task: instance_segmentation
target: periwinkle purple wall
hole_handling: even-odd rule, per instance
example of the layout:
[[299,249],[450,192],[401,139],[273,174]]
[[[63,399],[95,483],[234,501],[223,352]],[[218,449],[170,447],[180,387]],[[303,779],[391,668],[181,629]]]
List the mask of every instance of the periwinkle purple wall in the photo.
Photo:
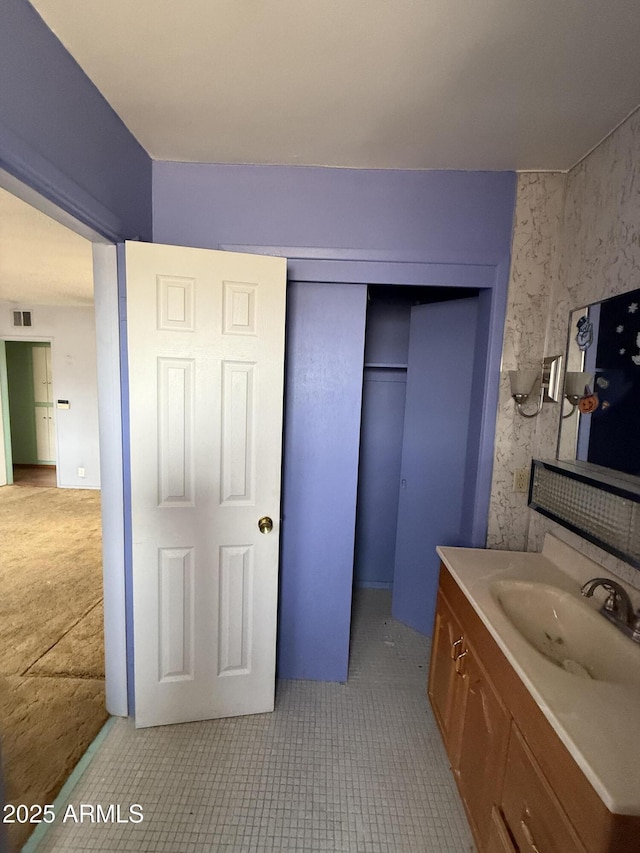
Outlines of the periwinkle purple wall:
[[26,0],[3,0],[0,11],[0,166],[91,226],[114,239],[136,237],[151,241],[151,160],[88,78]]
[[[484,545],[499,372],[515,190],[514,173],[381,171],[273,166],[235,166],[154,162],[153,167],[153,228],[155,241],[208,248],[262,247],[282,250],[295,259],[315,254],[291,251],[286,247],[320,248],[322,274],[313,263],[290,263],[290,277],[297,279],[289,310],[288,360],[282,555],[279,628],[279,674],[284,677],[341,680],[346,678],[353,552],[354,480],[359,448],[352,440],[360,428],[360,411],[343,392],[353,384],[353,369],[362,371],[361,313],[348,293],[353,284],[379,282],[487,288],[484,348],[478,370],[480,401],[476,439],[484,445],[469,458],[489,460],[488,469],[480,478],[469,472],[476,492],[469,497],[468,544]],[[334,390],[329,390],[322,364],[336,352],[342,353],[345,369],[334,368]],[[329,528],[322,514],[329,510]],[[309,275],[297,275],[303,267]]]
[[238,166],[153,162],[153,224],[155,241],[217,249],[222,244],[243,244],[385,250],[392,252],[417,250],[435,262],[459,262],[464,259],[492,262],[509,257],[516,174],[508,172],[490,172],[367,170],[274,166]]

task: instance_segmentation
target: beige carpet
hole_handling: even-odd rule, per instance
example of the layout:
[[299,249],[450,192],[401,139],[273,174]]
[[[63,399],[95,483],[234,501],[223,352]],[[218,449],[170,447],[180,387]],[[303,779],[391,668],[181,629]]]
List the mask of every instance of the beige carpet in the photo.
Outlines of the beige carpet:
[[[6,800],[12,803],[51,804],[69,774],[108,717],[104,708],[104,677],[100,497],[98,491],[58,489],[19,485],[0,487],[0,724]],[[13,849],[19,849],[33,827],[10,826],[10,839]]]

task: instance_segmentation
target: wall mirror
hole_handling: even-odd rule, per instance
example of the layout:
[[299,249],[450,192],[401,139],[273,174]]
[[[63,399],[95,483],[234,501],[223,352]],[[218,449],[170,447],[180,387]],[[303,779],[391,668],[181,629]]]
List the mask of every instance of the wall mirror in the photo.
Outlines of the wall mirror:
[[558,445],[558,460],[587,463],[640,478],[640,289],[595,303],[580,307],[571,312],[569,324],[563,406]]
[[575,309],[570,315],[562,414],[556,461],[533,460],[528,506],[636,567],[640,565],[640,289]]

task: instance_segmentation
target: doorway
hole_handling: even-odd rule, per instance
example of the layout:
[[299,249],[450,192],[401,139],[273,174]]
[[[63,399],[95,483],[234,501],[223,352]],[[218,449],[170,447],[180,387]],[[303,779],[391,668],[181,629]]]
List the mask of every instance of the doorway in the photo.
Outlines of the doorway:
[[13,482],[56,487],[56,441],[51,350],[50,342],[30,340],[10,340],[5,342],[7,388],[11,458],[11,471],[7,471],[7,477],[12,476]]
[[[127,663],[133,655],[127,653],[127,619],[126,614],[127,586],[124,520],[125,469],[123,447],[123,397],[120,355],[119,283],[115,234],[108,224],[91,214],[81,221],[5,170],[0,169],[0,219],[3,241],[12,249],[22,245],[23,237],[30,230],[21,227],[20,216],[9,215],[4,204],[24,203],[22,209],[40,211],[48,222],[64,226],[67,231],[85,239],[92,250],[93,274],[89,302],[94,319],[93,334],[97,365],[97,404],[99,435],[99,471],[103,540],[105,687],[108,711],[113,714],[127,716],[130,706]],[[6,460],[10,453],[9,437],[4,427],[4,413],[8,408],[5,391],[0,386],[0,401],[3,411],[0,421],[0,486],[6,482]],[[0,324],[8,324],[14,310],[28,310],[28,306],[15,302],[16,296],[8,291],[10,313],[0,312]],[[2,277],[2,284],[15,287],[21,280],[21,265],[12,264],[11,274]],[[7,387],[2,380],[4,348],[0,348],[0,385]],[[49,299],[39,299],[38,313],[45,311]],[[0,331],[0,337],[8,337],[14,332],[5,325]],[[46,291],[51,282],[47,272],[40,281]],[[81,387],[77,402],[88,399]],[[2,251],[2,260],[5,264],[12,254]],[[82,416],[82,406],[71,409]],[[62,331],[61,340],[67,337]]]
[[[436,543],[451,544],[444,541],[455,529],[456,502],[461,505],[472,377],[475,328],[459,329],[467,316],[474,323],[478,291],[471,288],[369,286],[365,338],[365,354],[354,561],[354,590],[366,588],[392,592],[394,615],[425,634],[430,630],[432,590],[424,575],[427,570],[421,548],[431,550],[429,525]],[[462,300],[455,312],[441,310],[435,323],[444,340],[456,336],[462,360],[454,366],[449,358],[437,366],[433,364],[439,349],[438,344],[430,354],[416,338],[423,335],[424,315],[431,309],[417,306],[445,305]],[[424,462],[425,470],[418,472],[431,445],[438,441],[439,422],[447,418],[446,431],[457,430],[458,437],[447,466],[452,471],[457,468],[456,485],[449,481],[443,469],[436,471],[432,460]],[[439,478],[443,502],[451,501],[450,520],[432,509],[433,498],[425,481]],[[443,399],[451,370],[457,396],[453,401]],[[441,408],[452,406],[455,412],[444,415]],[[412,377],[407,401],[407,376]],[[422,599],[418,607],[412,606],[415,598]],[[446,490],[457,492],[447,499]]]
[[[102,602],[102,573],[96,347],[92,246],[89,240],[74,233],[11,194],[0,189],[0,347],[2,351],[0,378],[2,467],[5,483],[0,489],[3,553],[1,569],[3,581],[1,667],[3,748],[5,795],[9,801],[49,803],[106,720]],[[28,471],[53,475],[53,481],[24,482]],[[28,324],[16,322],[16,316],[30,319]]]

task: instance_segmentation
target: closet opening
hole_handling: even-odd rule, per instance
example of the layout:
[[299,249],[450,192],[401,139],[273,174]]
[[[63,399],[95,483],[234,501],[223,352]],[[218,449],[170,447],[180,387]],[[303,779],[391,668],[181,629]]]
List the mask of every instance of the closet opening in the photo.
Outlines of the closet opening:
[[[354,559],[353,590],[354,611],[368,590],[377,590],[378,607],[391,613],[393,598],[393,616],[427,634],[430,613],[416,617],[405,604],[405,599],[424,594],[421,579],[412,577],[411,561],[420,562],[420,531],[411,530],[415,525],[416,500],[428,503],[433,501],[433,492],[418,494],[425,472],[416,470],[414,455],[438,443],[437,431],[443,430],[443,406],[454,407],[454,417],[464,422],[459,426],[465,446],[468,427],[478,289],[465,288],[384,285],[368,287]],[[443,337],[443,353],[451,339],[461,339],[460,348],[470,350],[461,364],[450,366],[451,357],[445,355],[443,363],[437,364],[438,344],[434,352],[423,339],[430,308],[419,307],[460,301],[470,304],[471,323],[457,309],[440,311],[431,322]],[[450,370],[453,383],[464,377],[460,400],[443,399],[442,387]],[[442,524],[435,519],[434,537],[448,538]],[[465,479],[458,459],[452,459],[452,467],[458,466],[458,480]],[[466,446],[460,449],[463,469]],[[399,571],[402,576],[401,589],[397,589]],[[425,547],[430,548],[429,536],[425,536]],[[402,469],[411,465],[411,475]],[[434,472],[434,477],[442,477],[442,472]],[[424,518],[426,528],[430,518]]]

